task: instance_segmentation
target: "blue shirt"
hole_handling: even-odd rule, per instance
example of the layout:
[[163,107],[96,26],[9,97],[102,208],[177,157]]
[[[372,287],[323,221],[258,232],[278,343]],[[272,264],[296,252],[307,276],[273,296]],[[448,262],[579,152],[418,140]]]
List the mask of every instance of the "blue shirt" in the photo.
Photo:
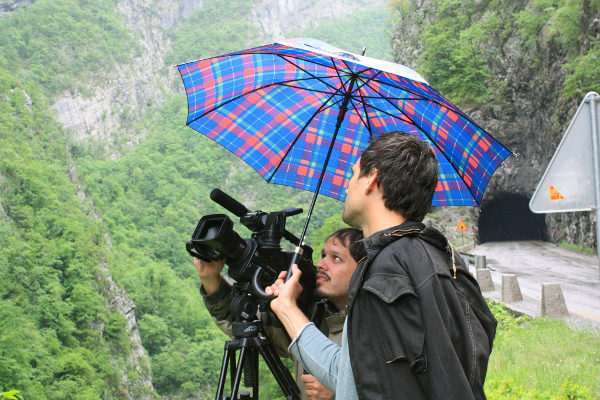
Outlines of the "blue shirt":
[[321,383],[335,394],[336,399],[353,400],[358,398],[351,367],[348,347],[347,326],[347,319],[345,319],[342,337],[342,345],[341,347],[330,340],[312,323],[307,324],[298,334],[289,347],[290,353],[299,361],[306,371],[312,375]]

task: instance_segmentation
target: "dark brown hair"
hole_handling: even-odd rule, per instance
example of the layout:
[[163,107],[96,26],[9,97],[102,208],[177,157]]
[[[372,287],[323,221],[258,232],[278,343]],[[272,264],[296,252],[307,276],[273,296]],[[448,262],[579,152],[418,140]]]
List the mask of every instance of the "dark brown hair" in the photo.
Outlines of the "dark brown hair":
[[355,228],[344,228],[337,231],[330,235],[327,239],[328,240],[332,238],[337,239],[348,249],[352,257],[357,261],[363,256],[364,252],[364,248],[358,241],[364,238],[362,230]]
[[360,161],[360,177],[368,175],[374,168],[378,171],[377,185],[382,190],[386,208],[399,213],[409,220],[421,222],[429,210],[437,184],[438,176],[438,163],[430,146],[416,137],[403,132],[389,132],[381,135],[373,140],[366,150],[362,153]]

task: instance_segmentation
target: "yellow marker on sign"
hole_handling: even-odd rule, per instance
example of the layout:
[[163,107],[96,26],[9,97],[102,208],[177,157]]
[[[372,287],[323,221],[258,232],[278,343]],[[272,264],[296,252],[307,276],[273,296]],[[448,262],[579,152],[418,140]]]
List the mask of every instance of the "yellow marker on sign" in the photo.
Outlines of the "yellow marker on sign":
[[456,230],[457,231],[468,231],[468,229],[465,223],[461,220],[460,221]]
[[551,185],[549,183],[550,199],[553,200],[564,200],[564,196],[555,188]]

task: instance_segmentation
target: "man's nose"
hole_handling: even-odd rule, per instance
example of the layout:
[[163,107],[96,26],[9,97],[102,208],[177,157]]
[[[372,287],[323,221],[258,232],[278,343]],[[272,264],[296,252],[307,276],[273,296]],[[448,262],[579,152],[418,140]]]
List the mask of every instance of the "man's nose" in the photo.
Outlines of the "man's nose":
[[323,258],[317,262],[316,266],[318,269],[322,269],[326,270],[327,269],[326,264],[324,261],[325,259]]

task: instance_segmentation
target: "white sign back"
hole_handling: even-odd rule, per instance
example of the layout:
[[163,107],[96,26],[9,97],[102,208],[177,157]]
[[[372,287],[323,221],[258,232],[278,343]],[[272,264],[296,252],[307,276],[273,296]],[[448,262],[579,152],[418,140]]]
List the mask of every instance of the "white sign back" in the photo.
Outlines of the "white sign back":
[[[595,93],[590,91],[586,96],[577,110],[532,197],[529,204],[530,209],[535,213],[545,213],[579,211],[589,211],[595,208],[594,177],[594,163],[591,116],[591,102],[587,100],[590,95],[599,96]],[[600,101],[595,102],[596,111],[595,116],[597,120],[600,113]]]

